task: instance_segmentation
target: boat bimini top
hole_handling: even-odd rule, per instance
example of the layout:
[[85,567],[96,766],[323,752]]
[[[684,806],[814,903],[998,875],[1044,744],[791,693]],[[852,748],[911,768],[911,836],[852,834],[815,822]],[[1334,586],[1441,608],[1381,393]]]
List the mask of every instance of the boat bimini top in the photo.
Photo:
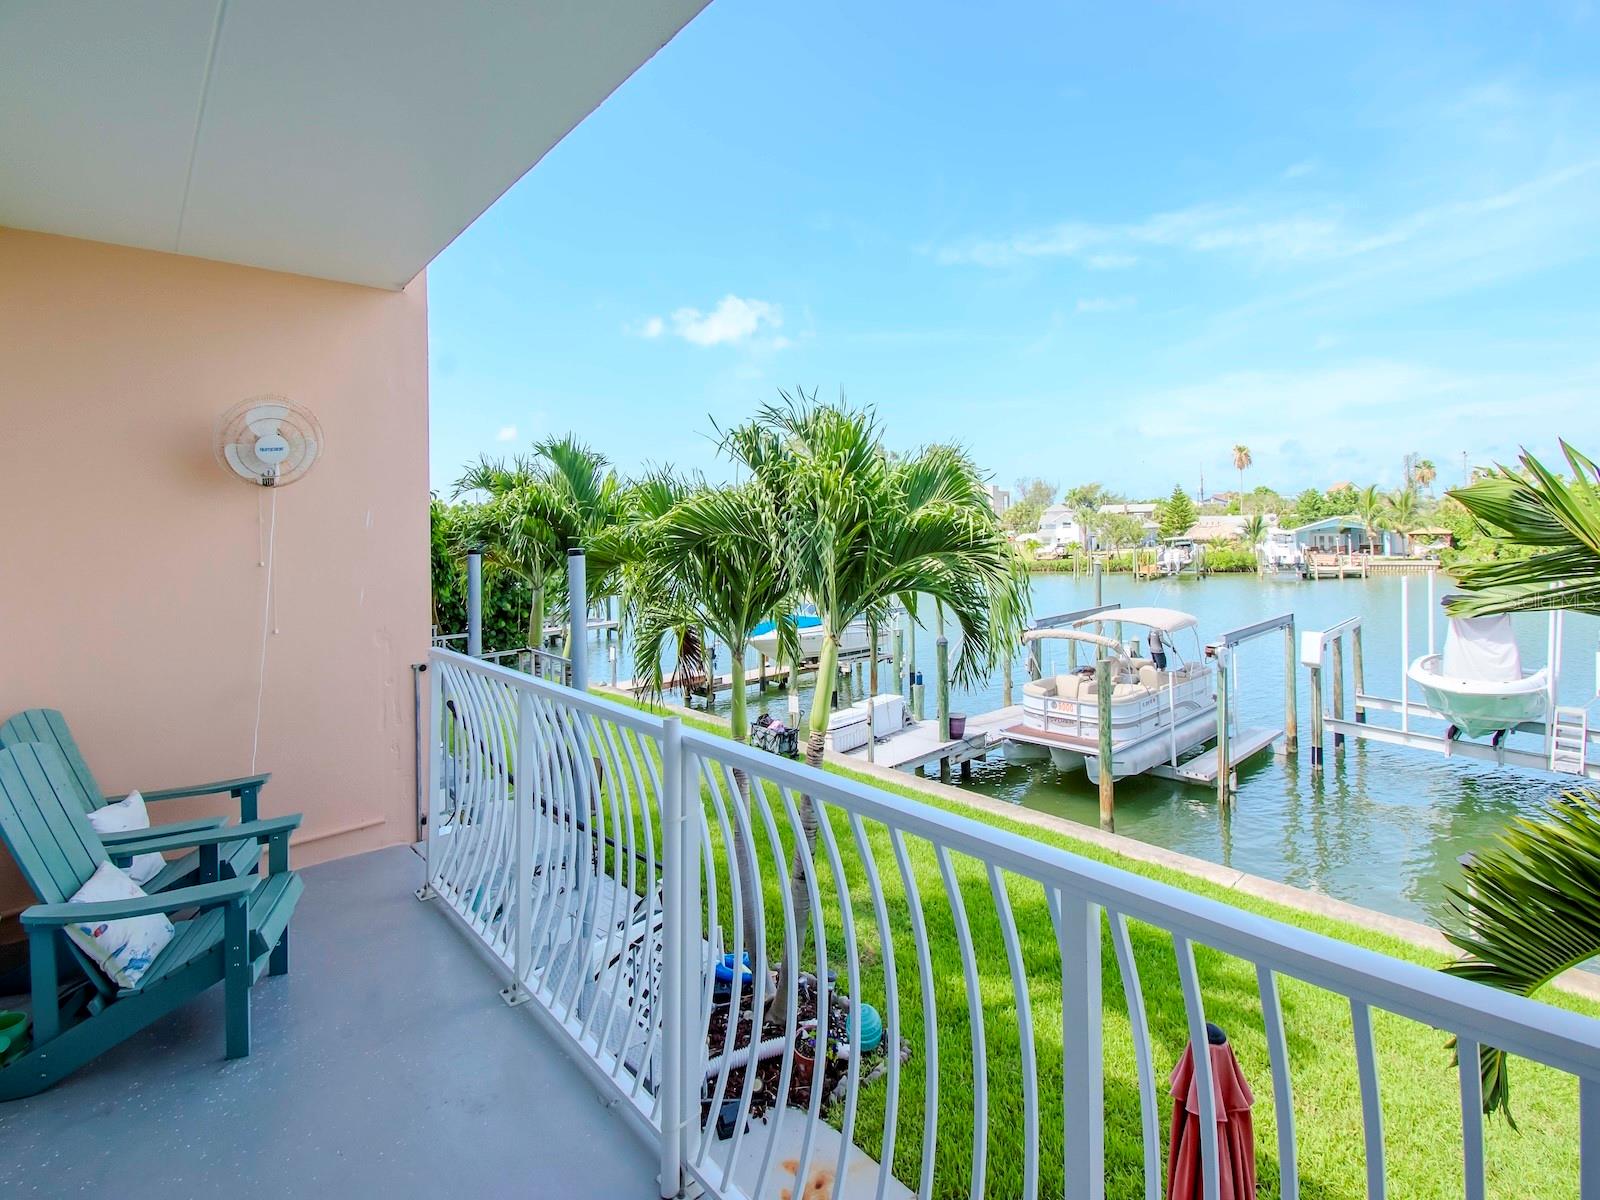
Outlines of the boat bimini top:
[[1176,610],[1157,607],[1132,607],[1106,610],[1081,619],[1073,623],[1073,629],[1095,624],[1130,624],[1158,630],[1164,633],[1172,633],[1197,626],[1199,621],[1193,615]]
[[1060,639],[1097,645],[1120,654],[1124,654],[1124,647],[1116,639],[1075,629],[1048,628],[1050,629],[1029,629],[1022,634],[1022,641],[1026,643],[1042,639]]

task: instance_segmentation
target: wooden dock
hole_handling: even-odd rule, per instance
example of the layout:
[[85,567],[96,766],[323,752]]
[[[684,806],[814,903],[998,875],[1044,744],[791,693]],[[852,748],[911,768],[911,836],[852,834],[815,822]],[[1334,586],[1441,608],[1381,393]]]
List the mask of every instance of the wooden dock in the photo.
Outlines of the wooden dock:
[[[968,718],[963,738],[943,739],[939,738],[939,722],[935,719],[916,721],[874,742],[872,760],[876,765],[911,771],[938,765],[943,776],[951,769],[983,758],[1003,741],[1002,729],[1020,718],[1021,706],[1012,707]],[[867,761],[867,748],[863,746],[844,753],[842,757],[857,761]]]
[[[1014,714],[1005,726],[997,731],[997,742],[1009,740],[1048,748],[1054,746],[1083,755],[1086,760],[1099,758],[1098,739],[1057,731],[1044,731],[1022,723],[1020,708],[1003,711]],[[1190,756],[1181,760],[1174,766],[1170,762],[1157,764],[1142,773],[1179,782],[1215,787],[1218,771],[1214,736],[1199,749],[1183,751]],[[1233,768],[1266,750],[1285,734],[1282,728],[1257,727],[1236,731],[1230,739],[1230,762]],[[1114,753],[1131,744],[1125,741],[1114,746]]]
[[[1159,764],[1146,773],[1162,778],[1212,787],[1217,783],[1218,763],[1213,741],[1212,749],[1202,751],[1194,757],[1180,761],[1175,768],[1170,764]],[[1231,766],[1235,769],[1244,762],[1272,746],[1285,732],[1281,729],[1259,727],[1241,730],[1233,735],[1230,745]]]
[[1312,580],[1349,577],[1366,578],[1373,575],[1426,574],[1439,569],[1440,560],[1428,558],[1411,558],[1353,553],[1313,552],[1306,555],[1300,566],[1301,577]]
[[1348,577],[1367,578],[1370,561],[1370,555],[1322,552],[1306,553],[1300,569],[1301,576],[1306,579],[1317,580],[1329,578],[1342,579]]

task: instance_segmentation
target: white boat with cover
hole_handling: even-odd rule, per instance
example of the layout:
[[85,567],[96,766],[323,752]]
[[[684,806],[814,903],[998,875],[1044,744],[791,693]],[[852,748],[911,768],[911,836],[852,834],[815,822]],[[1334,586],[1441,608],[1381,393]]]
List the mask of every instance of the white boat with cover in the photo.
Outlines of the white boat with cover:
[[1509,615],[1482,617],[1450,617],[1441,653],[1421,656],[1408,666],[1408,677],[1418,686],[1428,706],[1452,723],[1452,735],[1475,737],[1494,735],[1497,744],[1506,732],[1523,723],[1546,721],[1552,700],[1548,667],[1525,673]]
[[[822,618],[814,614],[797,614],[793,618],[802,661],[820,658],[824,637]],[[778,634],[774,621],[768,620],[758,625],[750,632],[749,645],[756,651],[775,661],[779,658]],[[871,644],[867,623],[859,621],[846,626],[839,636],[840,654],[865,653]]]
[[[1091,649],[1094,658],[1108,657],[1112,674],[1111,709],[1113,779],[1142,773],[1162,763],[1175,767],[1180,757],[1216,736],[1215,673],[1199,640],[1196,617],[1173,609],[1136,607],[1100,612],[1063,629],[1030,630],[1024,635],[1038,664],[1041,643],[1057,640]],[[1024,686],[1022,722],[1006,731],[1014,743],[1043,749],[1061,771],[1086,767],[1092,779],[1099,779],[1099,696],[1094,665],[1035,679]],[[1124,638],[1128,627],[1145,630],[1144,647],[1160,646],[1166,659],[1164,670],[1150,656],[1140,653],[1141,638]]]

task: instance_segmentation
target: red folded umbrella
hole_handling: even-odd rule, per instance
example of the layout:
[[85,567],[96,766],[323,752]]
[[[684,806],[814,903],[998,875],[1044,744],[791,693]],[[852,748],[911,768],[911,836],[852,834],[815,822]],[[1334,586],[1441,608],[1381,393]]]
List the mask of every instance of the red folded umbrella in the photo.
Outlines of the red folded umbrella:
[[[1209,1045],[1216,1112],[1220,1200],[1254,1200],[1257,1182],[1252,1114],[1253,1094],[1225,1037]],[[1199,1082],[1194,1070],[1193,1045],[1189,1045],[1172,1073],[1173,1110],[1167,1174],[1168,1200],[1198,1200],[1203,1196]],[[1222,1033],[1216,1029],[1213,1039]]]

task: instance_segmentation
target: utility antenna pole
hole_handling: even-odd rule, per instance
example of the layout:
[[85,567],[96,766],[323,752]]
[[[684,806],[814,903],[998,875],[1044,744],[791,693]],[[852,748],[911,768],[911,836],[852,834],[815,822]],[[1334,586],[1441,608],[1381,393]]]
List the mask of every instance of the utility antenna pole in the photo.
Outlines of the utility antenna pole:
[[1205,490],[1203,464],[1200,468],[1199,503],[1205,504]]

